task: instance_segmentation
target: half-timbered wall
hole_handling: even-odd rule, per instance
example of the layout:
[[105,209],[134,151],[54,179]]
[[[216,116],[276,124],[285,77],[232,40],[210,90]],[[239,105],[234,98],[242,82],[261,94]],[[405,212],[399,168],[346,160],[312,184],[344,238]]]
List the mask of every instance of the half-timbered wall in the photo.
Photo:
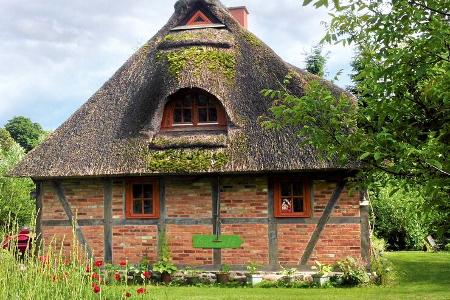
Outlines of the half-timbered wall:
[[[328,264],[350,255],[359,258],[366,258],[368,254],[367,209],[360,205],[361,198],[359,193],[351,194],[343,183],[318,179],[313,180],[311,202],[312,214],[310,218],[274,218],[273,182],[269,176],[235,176],[205,177],[159,177],[160,203],[160,219],[127,219],[125,212],[125,179],[85,179],[42,182],[40,186],[40,204],[42,208],[41,230],[43,239],[47,245],[52,241],[58,246],[62,245],[67,254],[71,249],[73,237],[86,247],[93,258],[115,263],[125,259],[135,263],[146,257],[153,261],[157,260],[158,232],[165,231],[168,239],[173,261],[179,265],[202,266],[206,268],[215,268],[224,263],[240,268],[252,261],[264,265],[269,269],[277,269],[280,265],[306,268],[318,260]],[[245,241],[240,249],[193,249],[192,244],[192,234],[212,234],[218,231],[224,234],[237,234]]]

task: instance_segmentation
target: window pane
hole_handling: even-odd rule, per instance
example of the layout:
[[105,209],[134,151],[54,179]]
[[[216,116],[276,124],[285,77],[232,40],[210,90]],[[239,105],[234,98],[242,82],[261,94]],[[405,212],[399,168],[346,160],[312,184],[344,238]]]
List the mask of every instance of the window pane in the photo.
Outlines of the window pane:
[[209,121],[212,122],[216,122],[217,120],[217,109],[215,108],[209,108]]
[[182,109],[175,109],[174,112],[174,123],[181,123],[182,121]]
[[291,199],[287,198],[283,198],[281,201],[281,211],[285,213],[287,212],[291,212],[292,210],[292,206]]
[[143,184],[144,195],[143,197],[147,199],[152,199],[153,193],[153,186],[150,184],[145,184],[144,186]]
[[303,196],[303,186],[302,182],[293,182],[293,196]]
[[208,100],[206,96],[204,95],[199,95],[198,98],[198,106],[207,106],[208,104]]
[[292,195],[291,184],[286,182],[282,182],[281,185],[281,195],[284,196],[290,196]]
[[133,213],[137,214],[141,214],[142,212],[142,200],[140,199],[136,200],[134,200],[133,203]]
[[142,198],[142,185],[140,184],[133,184],[133,199],[140,198]]
[[187,95],[184,99],[183,102],[183,106],[186,108],[190,108],[192,105],[192,100],[193,100],[191,95]]
[[294,198],[293,203],[293,212],[302,212],[304,211],[303,204],[303,199],[301,198]]
[[179,108],[183,107],[182,101],[180,100],[179,100],[175,102],[175,107],[181,107]]
[[184,123],[188,123],[192,122],[191,111],[191,109],[184,109],[183,112],[183,121]]
[[198,110],[199,114],[199,122],[206,122],[208,121],[207,116],[207,110],[206,108],[202,108]]
[[144,213],[147,214],[152,214],[153,212],[153,201],[151,199],[148,199],[144,200]]

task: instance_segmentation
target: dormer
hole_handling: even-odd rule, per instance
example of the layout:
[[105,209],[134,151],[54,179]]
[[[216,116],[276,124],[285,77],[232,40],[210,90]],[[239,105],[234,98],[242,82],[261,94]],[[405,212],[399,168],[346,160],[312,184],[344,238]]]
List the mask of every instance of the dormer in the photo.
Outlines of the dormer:
[[225,109],[219,100],[213,95],[199,88],[186,88],[178,91],[169,97],[164,109],[163,118],[161,124],[161,131],[202,131],[207,130],[222,131],[226,131],[227,123],[227,119]]

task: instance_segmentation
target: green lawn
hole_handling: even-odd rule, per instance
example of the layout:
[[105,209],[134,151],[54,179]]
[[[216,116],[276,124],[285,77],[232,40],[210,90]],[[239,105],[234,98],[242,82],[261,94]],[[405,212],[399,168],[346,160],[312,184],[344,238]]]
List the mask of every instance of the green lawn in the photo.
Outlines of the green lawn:
[[398,282],[391,287],[334,288],[284,289],[243,288],[187,287],[150,287],[146,299],[212,299],[266,299],[270,300],[279,299],[399,299],[450,299],[450,253],[397,252],[388,254],[398,273]]

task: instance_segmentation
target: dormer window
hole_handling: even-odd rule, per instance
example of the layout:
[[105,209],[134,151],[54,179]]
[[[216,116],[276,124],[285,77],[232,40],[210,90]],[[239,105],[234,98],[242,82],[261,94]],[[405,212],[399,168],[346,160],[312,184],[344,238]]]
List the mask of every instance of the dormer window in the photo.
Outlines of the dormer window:
[[224,108],[218,100],[212,95],[202,90],[193,88],[194,89],[183,89],[170,96],[169,100],[165,108],[161,127],[164,130],[189,129],[225,129],[226,125],[226,116]]

